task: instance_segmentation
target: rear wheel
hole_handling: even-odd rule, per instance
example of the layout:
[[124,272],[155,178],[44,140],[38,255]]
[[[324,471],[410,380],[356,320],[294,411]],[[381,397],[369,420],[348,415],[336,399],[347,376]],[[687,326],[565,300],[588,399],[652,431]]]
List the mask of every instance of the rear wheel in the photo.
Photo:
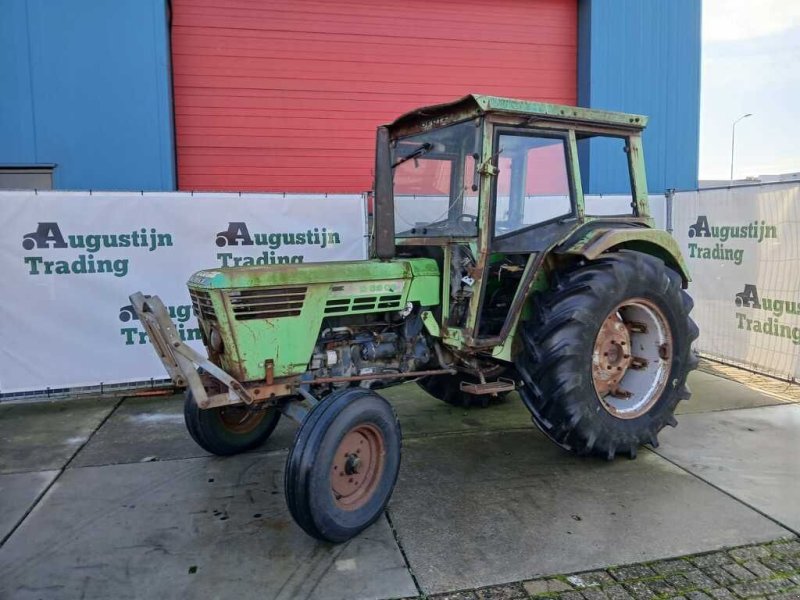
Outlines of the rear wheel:
[[673,415],[677,402],[690,396],[686,383],[687,374],[698,364],[690,345],[699,332],[689,315],[693,302],[682,289],[680,276],[653,256],[623,250],[557,276],[551,289],[536,297],[537,314],[522,330],[525,349],[517,359],[517,368],[524,384],[520,392],[538,427],[562,448],[582,454],[595,453],[611,459],[620,452],[635,458],[639,445],[646,443],[658,446],[657,435],[664,426],[677,424]]
[[[495,396],[470,394],[461,390],[460,385],[463,380],[472,383],[480,383],[479,378],[468,374],[460,373],[456,375],[443,375],[422,377],[416,381],[419,386],[429,394],[435,398],[451,405],[464,408],[477,407],[487,408],[492,401],[504,398],[507,392],[501,392]],[[492,369],[484,376],[488,379],[496,378],[504,373],[506,369],[501,364]]]
[[378,394],[363,388],[354,387],[333,392],[316,406],[301,425],[287,459],[285,477],[285,492],[287,504],[294,519],[307,533],[316,538],[332,542],[343,542],[353,537],[377,520],[384,511],[391,495],[399,472],[401,448],[401,432],[397,418],[390,404]]
[[184,418],[187,429],[196,443],[210,453],[223,456],[237,454],[257,447],[264,443],[274,430],[281,415],[277,408],[252,409],[242,404],[205,409],[200,409],[195,401],[191,391],[187,390],[184,402]]

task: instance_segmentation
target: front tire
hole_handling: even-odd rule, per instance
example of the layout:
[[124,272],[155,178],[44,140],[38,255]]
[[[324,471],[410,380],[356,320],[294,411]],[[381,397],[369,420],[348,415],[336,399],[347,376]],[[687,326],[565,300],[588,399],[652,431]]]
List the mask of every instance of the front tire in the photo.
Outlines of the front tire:
[[300,427],[287,459],[285,475],[285,494],[288,507],[295,521],[310,535],[321,540],[337,543],[349,540],[376,521],[384,511],[392,493],[399,472],[401,449],[401,433],[399,423],[392,407],[384,398],[366,388],[351,387],[331,393],[312,410]]
[[184,402],[184,419],[189,434],[197,444],[210,453],[221,456],[234,455],[257,447],[263,444],[272,433],[278,423],[281,413],[276,407],[254,410],[242,404],[205,409],[200,409],[193,397],[191,390],[187,390]]
[[698,365],[690,344],[697,338],[698,329],[688,315],[694,303],[683,290],[680,276],[655,257],[632,251],[620,251],[556,276],[550,290],[536,296],[537,315],[522,328],[524,348],[517,360],[517,369],[524,383],[520,393],[536,425],[553,441],[564,449],[580,454],[598,454],[611,460],[620,452],[635,458],[639,446],[646,443],[658,446],[657,435],[665,425],[677,425],[673,414],[678,402],[691,396],[686,384],[687,374]]

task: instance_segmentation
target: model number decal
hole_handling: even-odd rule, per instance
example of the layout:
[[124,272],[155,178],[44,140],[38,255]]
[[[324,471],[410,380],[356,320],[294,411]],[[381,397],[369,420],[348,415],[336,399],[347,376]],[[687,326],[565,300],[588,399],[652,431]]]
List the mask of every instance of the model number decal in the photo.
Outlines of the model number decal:
[[354,296],[381,293],[400,293],[404,290],[405,280],[385,280],[381,281],[361,282],[333,285],[330,292],[331,297]]

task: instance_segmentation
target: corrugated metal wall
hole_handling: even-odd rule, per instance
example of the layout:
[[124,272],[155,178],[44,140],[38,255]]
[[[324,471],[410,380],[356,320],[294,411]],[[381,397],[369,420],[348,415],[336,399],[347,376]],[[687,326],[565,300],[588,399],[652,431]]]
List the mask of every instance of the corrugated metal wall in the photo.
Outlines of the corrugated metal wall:
[[[580,0],[579,102],[582,106],[646,114],[651,118],[644,134],[644,149],[650,193],[662,193],[666,188],[693,189],[697,188],[699,138],[701,0]],[[583,174],[589,185],[583,188],[590,193],[630,193],[627,175],[616,168],[618,154],[599,144],[592,144],[588,157],[589,173]]]
[[371,189],[375,127],[412,108],[452,99],[473,92],[575,104],[577,99],[577,0],[496,0],[489,5],[483,0],[350,0],[346,2],[251,0],[172,0],[172,40],[178,179],[180,189],[339,192],[359,192]]
[[46,0],[1,0],[0,5],[0,166],[55,164],[53,183],[57,189],[174,190],[174,164],[167,25],[165,0],[135,0],[50,2]]

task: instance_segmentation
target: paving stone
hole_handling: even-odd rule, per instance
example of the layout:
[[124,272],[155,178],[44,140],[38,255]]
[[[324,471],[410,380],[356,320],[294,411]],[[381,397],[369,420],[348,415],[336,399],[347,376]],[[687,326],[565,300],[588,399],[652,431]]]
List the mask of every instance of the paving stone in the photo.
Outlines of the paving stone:
[[679,596],[672,596],[667,599],[668,600],[686,600],[686,597],[681,595]]
[[784,556],[782,559],[790,565],[795,569],[800,570],[800,556]]
[[658,596],[671,596],[676,594],[677,590],[673,587],[665,580],[654,580],[646,582],[647,585],[651,591]]
[[652,600],[656,595],[646,584],[645,582],[629,582],[624,585],[625,589],[637,600]]
[[541,579],[539,580],[535,580],[523,582],[523,586],[528,595],[535,596],[545,594],[550,594],[559,592],[572,590],[572,587],[564,581],[557,579]]
[[607,596],[604,591],[598,588],[594,587],[582,590],[582,596],[587,600],[607,600]]
[[757,577],[755,575],[743,567],[737,564],[732,564],[728,565],[724,565],[722,568],[729,573],[736,579],[739,581],[749,581],[754,579]]
[[614,579],[624,582],[629,580],[646,578],[655,576],[656,572],[647,565],[640,564],[610,569],[609,572]]
[[508,584],[479,589],[474,591],[478,600],[514,600],[527,598],[527,594],[524,587],[521,583]]
[[793,567],[786,562],[777,558],[773,557],[768,557],[760,559],[761,563],[773,571],[779,573],[784,573],[792,571]]
[[737,548],[729,551],[728,554],[733,558],[740,561],[748,561],[766,557],[770,555],[770,551],[764,546],[753,546],[751,547]]
[[774,572],[762,564],[757,560],[750,560],[742,563],[743,568],[744,567],[755,575],[760,578],[769,578],[774,576]]
[[633,597],[626,590],[622,585],[614,585],[609,587],[608,587],[603,590],[608,598],[611,600],[633,600]]
[[800,543],[796,540],[792,540],[788,541],[775,543],[769,546],[771,553],[785,556],[800,555]]
[[584,600],[580,592],[574,591],[568,592],[562,592],[558,597],[559,600]]
[[711,596],[717,600],[735,600],[736,596],[726,588],[715,588],[707,591]]
[[723,552],[716,552],[709,554],[703,555],[690,558],[690,561],[696,566],[702,568],[720,566],[732,563],[733,561],[730,556]]
[[787,591],[777,594],[769,596],[770,600],[800,600],[800,587],[792,590]]
[[757,596],[764,595],[781,591],[791,585],[790,580],[781,578],[765,581],[758,581],[739,584],[732,586],[732,591],[743,598],[751,598]]
[[669,586],[681,592],[699,587],[684,575],[686,574],[673,574],[665,577],[664,580]]
[[477,598],[474,591],[461,591],[457,592],[452,592],[430,596],[427,598],[430,600],[476,600]]
[[800,585],[800,574],[790,577],[790,579],[792,582],[797,584]]
[[703,569],[703,572],[712,579],[722,586],[726,586],[737,582],[737,578],[730,573],[721,566],[714,566]]
[[694,568],[694,567],[690,562],[680,559],[675,559],[671,560],[666,560],[658,561],[649,565],[653,570],[659,574],[664,575],[684,572]]
[[701,591],[692,591],[685,595],[688,600],[710,600],[710,597],[705,593]]
[[615,583],[614,579],[604,571],[593,571],[567,577],[567,581],[577,588],[582,588],[596,586],[610,585]]
[[682,573],[695,587],[703,589],[709,589],[717,586],[716,582],[698,569],[692,569]]

